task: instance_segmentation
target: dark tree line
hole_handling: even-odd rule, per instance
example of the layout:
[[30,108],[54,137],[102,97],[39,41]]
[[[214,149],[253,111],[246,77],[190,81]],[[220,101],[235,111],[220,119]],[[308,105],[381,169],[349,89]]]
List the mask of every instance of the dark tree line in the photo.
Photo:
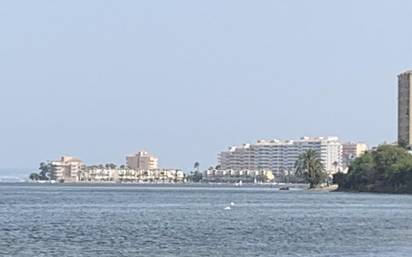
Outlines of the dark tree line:
[[373,192],[409,193],[412,193],[412,155],[405,149],[399,146],[391,145],[382,145],[377,148],[377,150],[367,152],[352,163],[347,174],[337,173],[334,177],[334,182],[339,185],[339,190]]

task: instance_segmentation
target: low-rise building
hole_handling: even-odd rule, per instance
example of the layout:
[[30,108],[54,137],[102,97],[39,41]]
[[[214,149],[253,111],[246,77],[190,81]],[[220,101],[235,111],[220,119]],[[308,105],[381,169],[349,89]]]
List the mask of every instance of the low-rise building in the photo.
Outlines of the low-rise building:
[[174,169],[153,169],[151,170],[125,170],[119,171],[118,177],[120,182],[138,182],[142,183],[153,182],[158,182],[163,183],[170,182],[168,183],[177,182],[183,182],[185,176],[183,171]]
[[147,183],[151,182],[156,183],[175,183],[184,182],[185,175],[183,171],[174,169],[165,169],[143,170],[126,169],[118,168],[114,169],[100,168],[88,168],[81,172],[80,181],[85,182],[107,182],[130,183]]
[[118,180],[118,174],[124,169],[118,169],[93,167],[91,168],[87,168],[82,171],[80,177],[80,181],[85,182],[114,182]]
[[203,178],[203,182],[230,183],[236,183],[241,181],[245,183],[268,182],[274,182],[275,178],[271,170],[236,170],[228,169],[230,170],[216,169],[211,169],[204,171]]

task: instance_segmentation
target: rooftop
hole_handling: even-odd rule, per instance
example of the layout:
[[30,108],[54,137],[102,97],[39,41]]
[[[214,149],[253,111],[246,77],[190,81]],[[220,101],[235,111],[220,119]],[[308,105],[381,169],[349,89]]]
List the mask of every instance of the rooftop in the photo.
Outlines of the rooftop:
[[251,145],[258,145],[262,146],[266,145],[270,146],[271,145],[292,145],[295,143],[316,142],[323,141],[334,142],[339,141],[339,138],[334,136],[322,137],[305,137],[307,136],[303,137],[298,140],[285,140],[273,139],[267,140],[263,139],[259,140],[254,144],[244,144],[240,146],[233,146],[229,148],[229,151],[234,151],[238,149],[245,149],[250,148]]

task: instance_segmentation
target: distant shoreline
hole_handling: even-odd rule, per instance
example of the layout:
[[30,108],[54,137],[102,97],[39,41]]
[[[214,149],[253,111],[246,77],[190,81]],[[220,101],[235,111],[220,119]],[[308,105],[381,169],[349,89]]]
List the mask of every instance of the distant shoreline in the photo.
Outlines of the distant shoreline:
[[306,190],[309,186],[306,184],[260,184],[246,183],[241,186],[231,183],[125,183],[103,182],[87,182],[65,183],[48,183],[26,182],[0,182],[1,185],[28,185],[36,187],[37,186],[63,187],[76,186],[80,187],[85,186],[97,186],[108,187],[112,186],[125,187],[185,187],[197,187],[202,188],[211,187],[234,188],[272,188],[277,189],[283,187],[288,187],[292,189],[291,191],[298,189],[299,190]]
[[361,190],[345,189],[341,189],[338,188],[332,192],[352,193],[363,193],[380,194],[384,194],[401,195],[412,195],[412,193],[410,192],[400,192],[385,190],[380,191],[378,190]]

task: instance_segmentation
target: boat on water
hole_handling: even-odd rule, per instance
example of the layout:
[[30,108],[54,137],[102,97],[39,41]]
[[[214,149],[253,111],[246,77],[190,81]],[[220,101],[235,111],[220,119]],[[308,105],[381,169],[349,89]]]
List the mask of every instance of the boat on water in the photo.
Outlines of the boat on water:
[[279,191],[288,191],[291,189],[287,186],[283,187],[281,187],[280,186]]

